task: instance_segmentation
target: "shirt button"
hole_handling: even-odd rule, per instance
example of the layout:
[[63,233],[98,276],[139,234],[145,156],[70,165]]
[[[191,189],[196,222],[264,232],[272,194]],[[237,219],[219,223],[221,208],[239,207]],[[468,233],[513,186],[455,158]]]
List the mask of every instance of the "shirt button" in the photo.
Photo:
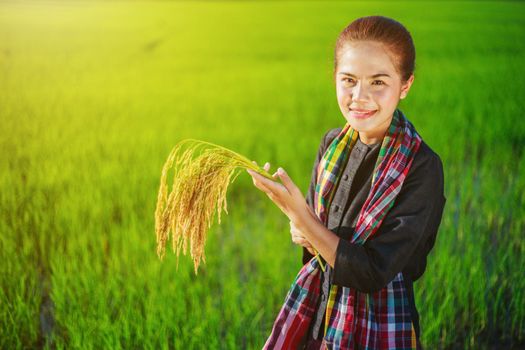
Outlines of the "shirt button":
[[344,180],[346,181],[348,179],[348,175],[346,174],[344,174],[343,179]]
[[338,210],[339,212],[339,207],[337,204],[334,209],[336,213]]

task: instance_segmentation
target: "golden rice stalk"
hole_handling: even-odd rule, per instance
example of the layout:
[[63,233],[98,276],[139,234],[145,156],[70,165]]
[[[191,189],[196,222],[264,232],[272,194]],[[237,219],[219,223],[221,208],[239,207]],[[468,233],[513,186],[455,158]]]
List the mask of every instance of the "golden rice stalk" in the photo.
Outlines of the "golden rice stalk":
[[[188,240],[190,245],[190,254],[192,258],[196,275],[201,260],[206,263],[204,248],[207,231],[210,227],[217,210],[219,224],[220,224],[221,208],[228,214],[227,207],[226,192],[229,184],[233,182],[239,174],[235,170],[251,169],[272,180],[276,181],[268,172],[252,163],[249,159],[224,147],[200,140],[186,139],[180,142],[172,149],[163,167],[161,176],[155,215],[155,228],[157,240],[157,254],[161,260],[164,258],[166,245],[171,231],[172,247],[177,256],[177,270],[179,259],[180,249],[186,255]],[[174,171],[172,189],[168,196],[167,182],[168,172],[172,167]]]
[[[191,139],[185,139],[177,144],[170,153],[163,167],[160,181],[160,185],[155,213],[155,227],[157,239],[157,254],[162,261],[165,254],[165,250],[170,230],[172,234],[172,247],[177,256],[177,268],[181,248],[186,256],[188,240],[190,245],[190,253],[193,259],[196,275],[201,260],[205,262],[204,248],[207,231],[211,226],[217,207],[218,221],[220,225],[221,207],[228,214],[227,207],[226,192],[229,184],[233,182],[239,174],[236,170],[249,168],[270,179],[275,180],[269,173],[253,164],[251,160],[237,153],[223,147],[208,142]],[[172,189],[168,196],[167,182],[168,171],[173,167],[174,171]]]

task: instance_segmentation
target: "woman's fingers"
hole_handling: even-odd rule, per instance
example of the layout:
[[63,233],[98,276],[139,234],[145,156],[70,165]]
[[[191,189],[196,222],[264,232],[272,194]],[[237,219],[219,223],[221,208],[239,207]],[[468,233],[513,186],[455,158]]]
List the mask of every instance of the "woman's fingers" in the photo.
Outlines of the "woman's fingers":
[[290,227],[291,227],[290,231],[292,234],[292,240],[293,242],[306,248],[311,255],[317,255],[317,253],[314,248],[310,243],[303,235],[301,231],[294,225],[293,221],[290,221]]
[[[256,187],[267,194],[271,193],[270,189],[262,182],[261,181],[257,181],[256,177],[257,177],[261,176],[254,171],[249,169],[248,168],[248,172],[252,177],[253,182]],[[252,161],[253,164],[257,166],[258,166],[256,162],[257,161]],[[267,166],[266,164],[270,164],[267,162],[265,165],[265,167]]]
[[292,238],[292,241],[296,244],[300,245],[307,248],[313,248],[309,241],[306,238],[301,231],[297,228],[293,222],[294,221],[290,221],[290,230]]
[[[277,172],[271,176],[264,176],[253,170],[248,168],[247,171],[252,177],[254,185],[259,189],[267,194],[267,195],[279,208],[284,213],[292,220],[303,217],[304,206],[302,202],[306,201],[289,176],[285,174],[280,174]],[[267,161],[262,168],[265,172],[269,173],[271,164]],[[282,182],[283,176],[288,187],[288,189]],[[256,160],[251,162],[258,167]],[[283,170],[280,167],[279,170]]]
[[307,240],[298,238],[294,242],[295,244],[300,245],[306,248],[313,248],[313,247]]
[[277,175],[289,195],[296,197],[298,196],[302,196],[302,194],[300,190],[287,173],[282,167],[279,167],[276,172],[275,175]]
[[[252,176],[254,185],[263,191],[266,192],[271,199],[278,202],[282,200],[281,196],[287,192],[285,187],[280,183],[276,181],[270,180],[267,178],[250,169],[247,169],[247,172]],[[266,171],[268,171],[270,167],[270,163],[267,162],[263,168]],[[254,161],[251,162],[256,165],[258,164]],[[283,203],[275,203],[279,205]]]
[[307,248],[313,249],[313,246],[307,240],[299,238],[292,238],[293,243],[301,246]]
[[[267,161],[263,167],[263,169],[267,172],[271,171],[270,170],[271,164],[268,162]],[[277,172],[272,176],[275,177],[277,180]],[[251,162],[256,165],[257,166],[258,166],[256,162],[254,161]]]
[[303,245],[307,243],[308,242],[304,239],[300,237],[294,236],[292,236],[292,239],[293,243],[300,245]]
[[[264,170],[268,172],[270,168],[270,163],[268,162],[267,161],[263,167]],[[259,165],[255,162],[257,161],[252,161],[252,163],[256,165],[257,166]]]

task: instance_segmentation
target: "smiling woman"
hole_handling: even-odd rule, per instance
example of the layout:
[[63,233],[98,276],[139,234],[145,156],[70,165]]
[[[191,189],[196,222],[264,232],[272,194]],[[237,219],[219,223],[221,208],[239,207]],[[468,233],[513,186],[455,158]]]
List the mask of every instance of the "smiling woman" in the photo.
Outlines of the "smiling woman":
[[410,74],[405,81],[400,76],[405,75],[396,68],[394,59],[385,44],[381,42],[361,40],[357,41],[350,41],[339,47],[335,80],[338,104],[343,115],[353,128],[358,130],[362,141],[367,144],[380,142],[391,122],[393,113],[401,99],[405,98],[414,80],[414,75]]
[[[398,108],[399,101],[406,97],[414,80],[415,51],[411,36],[404,26],[395,20],[380,15],[356,19],[342,31],[336,42],[334,76],[338,104],[346,122],[343,127],[328,130],[323,137],[313,169],[309,190],[306,199],[285,172],[278,172],[283,185],[250,171],[255,185],[267,194],[290,220],[292,240],[303,247],[303,266],[295,279],[265,344],[264,349],[420,349],[419,315],[414,304],[413,282],[423,274],[426,266],[426,258],[433,246],[445,204],[443,167],[439,156],[424,142],[414,126]],[[319,253],[326,266],[312,258],[315,251]],[[267,163],[264,168],[267,172],[271,166]]]

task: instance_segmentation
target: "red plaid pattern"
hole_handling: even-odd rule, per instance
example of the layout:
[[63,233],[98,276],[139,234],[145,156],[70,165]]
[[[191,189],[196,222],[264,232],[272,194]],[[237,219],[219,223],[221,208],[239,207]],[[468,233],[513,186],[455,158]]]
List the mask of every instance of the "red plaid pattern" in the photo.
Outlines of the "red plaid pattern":
[[[325,331],[321,349],[416,349],[416,337],[411,318],[408,301],[408,296],[403,283],[403,275],[400,271],[384,288],[374,293],[363,293],[352,288],[332,285],[328,301]],[[414,157],[421,143],[421,138],[412,124],[399,109],[395,109],[391,124],[384,137],[375,167],[370,193],[361,210],[351,242],[361,244],[374,235],[386,215],[392,206],[412,163]],[[307,335],[320,296],[321,272],[318,260],[313,258],[302,267],[292,284],[263,349],[304,349]],[[317,215],[326,224],[331,200],[358,134],[347,122],[339,135],[331,142],[319,164],[314,208]]]

